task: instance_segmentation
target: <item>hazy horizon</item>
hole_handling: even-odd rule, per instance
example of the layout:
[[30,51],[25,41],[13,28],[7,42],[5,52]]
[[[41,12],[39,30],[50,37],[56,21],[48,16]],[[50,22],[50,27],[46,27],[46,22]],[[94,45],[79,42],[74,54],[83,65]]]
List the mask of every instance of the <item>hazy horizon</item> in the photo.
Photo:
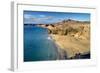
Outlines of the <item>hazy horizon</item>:
[[24,11],[24,24],[50,24],[60,22],[64,20],[68,20],[69,19],[79,21],[89,21],[90,23],[90,14],[88,13],[79,13],[65,12],[50,12],[36,11]]

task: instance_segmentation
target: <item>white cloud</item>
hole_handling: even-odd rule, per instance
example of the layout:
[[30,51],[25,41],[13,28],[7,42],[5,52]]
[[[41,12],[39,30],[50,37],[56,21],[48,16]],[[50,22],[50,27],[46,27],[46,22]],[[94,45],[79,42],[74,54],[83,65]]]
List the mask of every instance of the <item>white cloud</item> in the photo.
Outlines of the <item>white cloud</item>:
[[43,18],[47,16],[45,15],[39,15],[39,17],[43,17]]
[[52,16],[40,15],[36,16],[34,15],[26,14],[24,15],[24,19],[25,21],[23,22],[28,23],[40,23],[49,21],[55,18]]
[[24,18],[29,19],[33,16],[32,15],[26,14],[25,13]]

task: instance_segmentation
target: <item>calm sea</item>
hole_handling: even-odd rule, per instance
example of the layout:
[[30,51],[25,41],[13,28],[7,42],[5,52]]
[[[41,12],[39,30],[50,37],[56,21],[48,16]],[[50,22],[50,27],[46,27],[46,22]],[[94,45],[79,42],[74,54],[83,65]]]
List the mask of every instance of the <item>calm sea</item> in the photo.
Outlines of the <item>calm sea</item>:
[[58,56],[58,52],[57,47],[54,43],[52,39],[50,39],[50,37],[48,33],[48,30],[45,28],[40,27],[36,26],[34,26],[24,25],[24,60],[25,62],[29,61],[27,62],[32,61],[37,61],[52,60],[56,60]]

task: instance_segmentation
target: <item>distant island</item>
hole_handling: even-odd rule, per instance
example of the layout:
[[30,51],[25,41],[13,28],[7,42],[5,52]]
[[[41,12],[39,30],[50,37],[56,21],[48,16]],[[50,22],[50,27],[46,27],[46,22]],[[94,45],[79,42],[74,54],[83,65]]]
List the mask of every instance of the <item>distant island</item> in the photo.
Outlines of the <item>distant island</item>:
[[84,58],[90,58],[90,22],[88,21],[78,21],[70,19],[66,19],[68,20],[64,20],[60,22],[51,24],[24,24],[27,25],[36,26],[46,28],[48,29],[48,32],[54,41],[57,45],[57,47],[58,45],[60,49],[59,51],[59,53],[62,53],[62,51],[60,51],[61,50],[63,50],[64,53],[62,54],[62,58],[64,55],[66,58],[66,55],[68,59]]

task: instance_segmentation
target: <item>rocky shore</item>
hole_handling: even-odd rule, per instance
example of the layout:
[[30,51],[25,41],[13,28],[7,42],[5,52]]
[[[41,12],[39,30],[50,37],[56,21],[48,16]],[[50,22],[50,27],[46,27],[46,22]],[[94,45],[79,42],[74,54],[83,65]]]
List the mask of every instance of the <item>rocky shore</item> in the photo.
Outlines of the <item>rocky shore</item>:
[[[40,26],[44,28],[47,28],[48,29],[48,33],[50,34],[52,38],[55,42],[61,49],[62,51],[63,49],[63,57],[69,59],[85,58],[90,58],[90,22],[74,21],[76,20],[67,19],[69,20],[64,20],[64,21],[53,24],[41,24],[37,25]],[[83,57],[86,55],[88,54],[88,55],[87,57]]]

